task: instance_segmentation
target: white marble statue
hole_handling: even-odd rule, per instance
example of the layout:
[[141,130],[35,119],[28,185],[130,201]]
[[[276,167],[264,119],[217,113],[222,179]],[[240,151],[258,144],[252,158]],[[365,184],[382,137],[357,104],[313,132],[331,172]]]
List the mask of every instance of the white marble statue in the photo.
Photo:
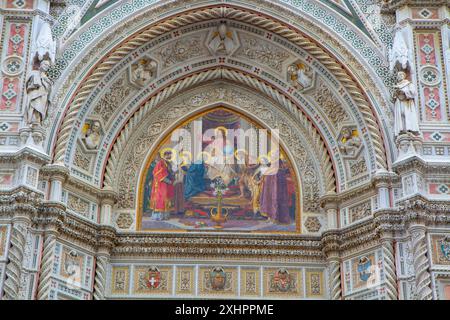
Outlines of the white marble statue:
[[47,116],[47,110],[50,103],[50,96],[52,81],[48,78],[46,73],[50,66],[50,62],[47,60],[43,60],[40,64],[39,70],[33,70],[28,78],[26,83],[27,101],[27,108],[25,116],[27,125],[28,124],[38,123],[40,126]]
[[86,146],[89,150],[92,150],[97,149],[101,140],[101,135],[100,130],[101,126],[99,121],[94,121],[91,127],[87,132],[85,138],[84,138]]
[[39,32],[35,41],[34,46],[33,57],[37,56],[38,60],[41,61],[45,59],[47,54],[52,63],[56,62],[55,61],[56,49],[56,43],[53,39],[50,26],[47,22],[43,21],[41,26]]
[[406,73],[400,70],[397,75],[397,83],[394,87],[395,91],[394,95],[395,101],[394,107],[395,111],[394,133],[396,137],[397,136],[402,133],[410,132],[417,134],[420,132],[418,118],[414,99],[416,92],[414,84],[406,78]]
[[225,23],[221,23],[218,27],[216,33],[215,31],[213,37],[210,41],[208,45],[211,50],[215,53],[226,54],[231,54],[235,48],[235,41],[233,41],[233,35],[231,31],[230,31]]

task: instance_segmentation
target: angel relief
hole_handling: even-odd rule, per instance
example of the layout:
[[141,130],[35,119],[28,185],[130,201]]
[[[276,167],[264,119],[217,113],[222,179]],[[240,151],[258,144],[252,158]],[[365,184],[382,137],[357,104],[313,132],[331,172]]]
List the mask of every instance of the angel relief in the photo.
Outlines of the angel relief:
[[299,232],[299,212],[298,183],[291,163],[274,135],[241,115],[226,108],[217,108],[194,118],[175,129],[165,138],[149,158],[141,178],[141,183],[139,192],[138,229],[145,230],[178,230],[272,232]]
[[296,63],[290,65],[287,69],[289,82],[296,88],[300,90],[306,90],[311,88],[314,84],[314,73],[312,69],[304,63],[298,60]]

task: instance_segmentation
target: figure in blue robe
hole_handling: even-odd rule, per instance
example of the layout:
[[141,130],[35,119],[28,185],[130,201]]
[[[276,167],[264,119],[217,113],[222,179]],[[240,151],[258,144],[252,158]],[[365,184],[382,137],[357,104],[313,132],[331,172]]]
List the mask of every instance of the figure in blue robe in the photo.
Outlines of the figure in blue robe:
[[196,195],[202,192],[206,189],[204,177],[206,170],[203,161],[196,161],[189,166],[189,168],[183,167],[186,172],[184,179],[184,199],[187,200]]

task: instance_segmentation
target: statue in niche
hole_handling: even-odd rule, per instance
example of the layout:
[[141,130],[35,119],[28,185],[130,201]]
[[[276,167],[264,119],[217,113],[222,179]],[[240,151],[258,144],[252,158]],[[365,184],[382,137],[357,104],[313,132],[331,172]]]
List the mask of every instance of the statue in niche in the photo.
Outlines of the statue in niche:
[[289,79],[293,86],[297,88],[302,89],[308,88],[312,85],[313,81],[313,73],[311,69],[311,68],[300,62],[299,63],[295,63],[289,66],[287,72],[288,70]]
[[83,138],[84,141],[87,149],[92,150],[93,150],[97,149],[100,143],[101,139],[101,126],[99,121],[94,121],[89,127],[86,131],[85,135]]
[[416,135],[420,133],[418,118],[414,99],[416,92],[414,85],[407,77],[406,72],[400,70],[397,74],[397,83],[394,87],[394,97],[395,101],[394,108],[395,117],[394,128],[394,132],[395,136],[399,136],[400,134],[410,132]]
[[132,66],[131,79],[132,82],[140,86],[144,86],[154,75],[155,74],[157,65],[155,61],[148,59],[140,59],[138,63],[134,66]]
[[339,141],[339,148],[344,155],[349,156],[355,156],[358,150],[361,145],[361,140],[358,136],[358,134],[357,130],[352,130],[351,128],[345,127],[344,129],[343,127],[341,134],[341,138]]
[[39,70],[33,70],[28,78],[26,82],[27,102],[26,106],[27,108],[25,116],[27,124],[37,124],[41,125],[47,116],[47,110],[50,104],[50,96],[51,88],[53,83],[47,76],[47,72],[50,66],[50,62],[47,60],[42,60],[39,65]]
[[226,54],[228,55],[232,53],[237,46],[233,38],[233,34],[227,27],[226,23],[222,22],[217,29],[213,34],[213,38],[209,41],[208,46],[214,54]]

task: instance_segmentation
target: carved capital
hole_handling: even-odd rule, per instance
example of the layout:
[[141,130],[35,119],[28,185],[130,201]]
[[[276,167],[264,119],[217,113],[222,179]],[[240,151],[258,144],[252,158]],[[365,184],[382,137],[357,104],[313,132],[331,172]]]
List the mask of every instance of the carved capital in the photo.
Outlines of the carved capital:
[[44,176],[49,178],[49,180],[57,180],[63,182],[69,177],[69,170],[65,165],[58,163],[54,163],[56,164],[49,164],[42,167],[41,172]]
[[379,170],[374,174],[372,178],[372,182],[376,188],[385,187],[389,187],[394,183],[398,181],[398,177],[396,173],[392,172],[389,172],[385,170]]
[[112,249],[115,245],[116,241],[116,231],[114,227],[105,225],[100,225],[97,234],[97,240],[98,254],[100,255],[104,255],[109,256]]
[[320,206],[326,210],[331,209],[335,209],[337,210],[339,202],[339,199],[337,194],[333,192],[329,192],[327,193],[319,199],[320,205]]
[[106,186],[100,191],[99,196],[98,196],[100,200],[102,205],[105,204],[113,205],[116,203],[117,203],[119,197],[118,193],[108,186]]
[[340,244],[340,234],[341,233],[336,230],[329,230],[331,231],[326,231],[322,236],[321,242],[322,246],[322,250],[327,258],[328,259],[335,257],[335,258],[339,256]]

